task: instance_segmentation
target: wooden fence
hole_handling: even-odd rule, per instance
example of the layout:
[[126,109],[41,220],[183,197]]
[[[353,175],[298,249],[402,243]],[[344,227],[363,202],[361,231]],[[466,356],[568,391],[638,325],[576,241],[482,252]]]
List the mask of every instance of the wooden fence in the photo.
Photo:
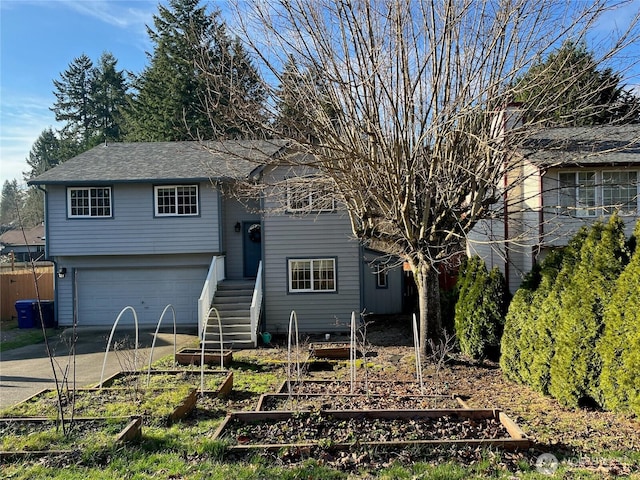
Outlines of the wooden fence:
[[9,320],[17,318],[17,314],[15,308],[15,304],[17,300],[33,299],[37,298],[39,292],[40,300],[54,300],[54,267],[50,265],[48,266],[37,266],[35,269],[35,278],[31,267],[24,267],[16,266],[13,270],[9,268],[0,268],[0,320]]

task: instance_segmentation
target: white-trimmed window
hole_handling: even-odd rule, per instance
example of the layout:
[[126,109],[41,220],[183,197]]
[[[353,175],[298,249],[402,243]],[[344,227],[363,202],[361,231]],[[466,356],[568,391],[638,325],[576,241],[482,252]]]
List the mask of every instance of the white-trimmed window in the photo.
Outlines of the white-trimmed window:
[[154,188],[155,206],[155,216],[194,216],[199,214],[198,207],[198,185],[173,185],[169,186],[157,186]]
[[637,213],[638,209],[638,183],[637,178],[639,174],[635,171],[602,171],[602,203],[605,214],[610,214],[617,210],[624,215],[633,215]]
[[293,293],[312,292],[336,292],[336,278],[335,259],[331,258],[323,258],[321,259],[288,259],[289,292]]
[[335,198],[332,190],[330,181],[316,176],[310,176],[291,179],[287,180],[287,210],[291,212],[327,212],[335,210]]
[[67,190],[68,212],[69,218],[107,218],[112,217],[111,198],[111,187],[69,187]]
[[594,217],[604,214],[610,214],[617,210],[624,215],[632,215],[638,212],[638,171],[579,171],[577,172],[559,172],[559,200],[558,204],[562,212],[579,217]]

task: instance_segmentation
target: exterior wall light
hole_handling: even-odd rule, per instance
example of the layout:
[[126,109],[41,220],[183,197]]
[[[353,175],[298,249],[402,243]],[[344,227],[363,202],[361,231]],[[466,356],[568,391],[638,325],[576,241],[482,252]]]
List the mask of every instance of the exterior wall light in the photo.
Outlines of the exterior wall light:
[[57,274],[58,278],[65,278],[67,270],[66,267],[63,267],[58,269]]

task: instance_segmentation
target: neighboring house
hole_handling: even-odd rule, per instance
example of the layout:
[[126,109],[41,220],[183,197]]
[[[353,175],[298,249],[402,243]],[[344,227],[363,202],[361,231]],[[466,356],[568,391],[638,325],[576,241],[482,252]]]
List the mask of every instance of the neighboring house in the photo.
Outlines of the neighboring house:
[[[350,312],[397,313],[402,309],[402,276],[399,268],[381,271],[377,256],[353,238],[348,217],[332,197],[318,195],[321,182],[291,170],[278,161],[287,150],[284,141],[239,142],[231,141],[204,145],[194,142],[119,143],[95,147],[29,181],[45,190],[47,257],[57,265],[56,308],[59,325],[112,325],[122,308],[132,305],[141,324],[156,325],[167,303],[175,308],[177,324],[202,328],[211,302],[221,312],[225,340],[237,346],[256,343],[258,329],[284,334],[288,329],[291,311],[295,309],[300,332],[327,332],[349,329]],[[265,186],[260,195],[234,193],[233,187],[239,179],[248,179]],[[216,338],[217,319],[212,315],[207,339]],[[268,188],[276,183],[285,187],[277,190]]]
[[9,230],[0,235],[0,255],[5,256],[12,256],[15,261],[19,262],[40,261],[44,260],[45,254],[45,228],[43,224],[29,229],[17,229]]
[[517,169],[512,169],[506,179],[506,185],[518,185],[509,191],[504,200],[507,221],[496,219],[481,222],[470,235],[467,247],[468,255],[479,254],[489,267],[499,266],[508,280],[511,293],[518,288],[524,275],[551,249],[565,246],[581,226],[590,224],[599,219],[604,221],[617,210],[626,225],[626,234],[630,236],[640,216],[640,125],[602,126],[548,129],[534,135],[527,142],[518,159]]

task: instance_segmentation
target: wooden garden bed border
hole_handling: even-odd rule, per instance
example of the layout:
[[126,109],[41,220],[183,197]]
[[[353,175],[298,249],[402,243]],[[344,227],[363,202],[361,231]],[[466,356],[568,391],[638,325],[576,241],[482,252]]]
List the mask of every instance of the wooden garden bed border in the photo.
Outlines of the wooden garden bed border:
[[[224,375],[225,377],[217,390],[206,390],[202,393],[205,393],[222,397],[227,396],[232,392],[233,386],[233,372],[230,370],[209,370],[204,372],[205,377],[215,375]],[[103,388],[107,387],[116,380],[127,375],[139,375],[146,376],[148,372],[140,371],[120,371],[106,378],[103,382]],[[200,382],[199,383],[200,370],[186,370],[174,369],[172,370],[151,370],[151,375],[157,375],[162,374],[175,375],[183,373],[188,373],[198,377],[198,387]]]
[[[129,416],[125,417],[77,417],[67,422],[81,422],[94,421],[105,422],[116,419],[130,419],[126,426],[115,436],[114,445],[120,445],[140,440],[142,436],[142,417],[138,416]],[[12,459],[33,458],[38,458],[51,455],[70,455],[75,450],[20,450],[18,451],[0,451],[0,461],[7,461]],[[14,423],[18,422],[27,423],[49,423],[56,424],[59,420],[43,417],[27,417],[15,418],[5,417],[0,419],[0,423]]]
[[[166,418],[167,424],[170,425],[176,421],[181,419],[188,415],[195,407],[197,401],[198,389],[192,389],[184,399],[176,405],[172,412]],[[126,388],[111,388],[103,387],[102,389],[95,387],[79,388],[68,391],[71,392],[90,392],[113,391],[126,391]],[[38,397],[46,394],[50,392],[55,392],[55,389],[50,388],[46,388],[22,401],[15,405],[19,405],[34,400]],[[51,421],[51,418],[41,417],[0,417],[0,420],[13,420],[19,418],[23,420],[34,420],[43,419]],[[120,417],[100,416],[95,417],[74,417],[74,420],[81,418],[87,418],[102,419],[106,420]],[[134,414],[133,416],[138,416]]]
[[[330,415],[337,419],[364,418],[409,419],[434,418],[445,416],[454,416],[466,418],[485,419],[493,418],[499,421],[509,434],[510,438],[478,439],[411,440],[356,442],[361,446],[405,447],[409,446],[428,445],[432,446],[447,445],[495,446],[513,450],[529,448],[531,443],[526,434],[502,411],[495,409],[434,409],[428,410],[321,410],[320,414]],[[311,412],[276,411],[260,412],[235,412],[228,414],[213,435],[213,439],[219,439],[228,424],[233,420],[239,420],[246,423],[257,422],[264,420],[285,420],[296,414]],[[320,441],[313,442],[277,444],[229,445],[228,449],[238,451],[267,450],[271,451],[283,448],[302,448],[318,446]],[[352,448],[354,443],[333,443],[331,448],[342,449]]]
[[[202,355],[201,349],[185,347],[176,352],[175,361],[182,365],[193,365],[200,366]],[[204,360],[206,365],[220,365],[220,350],[209,349],[205,349],[204,354]],[[228,367],[233,361],[233,350],[223,350],[223,366]]]
[[[290,394],[286,393],[266,393],[261,395],[255,410],[257,412],[280,411],[281,410],[263,410],[264,404],[270,398],[283,399],[294,398],[308,398],[332,396],[337,397],[363,397],[363,394],[320,394],[294,393]],[[453,395],[391,395],[371,394],[367,397],[372,398],[382,397],[391,398],[395,397],[423,399],[433,399],[454,400],[459,404],[461,408],[470,409],[467,403],[460,397]],[[388,409],[379,409],[383,411]]]

